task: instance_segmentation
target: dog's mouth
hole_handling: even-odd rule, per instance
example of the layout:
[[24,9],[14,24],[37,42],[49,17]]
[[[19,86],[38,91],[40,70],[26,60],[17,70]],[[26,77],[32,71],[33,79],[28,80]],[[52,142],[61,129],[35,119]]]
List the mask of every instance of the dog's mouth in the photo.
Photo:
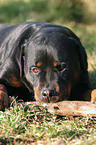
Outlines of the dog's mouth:
[[55,102],[59,101],[60,96],[59,98],[59,91],[58,93],[56,89],[50,89],[44,88],[43,90],[40,86],[35,88],[34,89],[34,95],[36,96],[34,96],[36,100],[37,101],[46,103]]
[[58,102],[62,100],[67,100],[69,98],[70,94],[70,89],[69,89],[65,87],[64,87],[60,89],[59,86],[53,87],[53,89],[43,88],[41,87],[43,86],[39,86],[39,87],[34,88],[34,93],[35,97],[34,95],[36,101],[47,103],[53,103]]
[[58,96],[50,96],[52,97],[48,96],[41,96],[40,99],[41,102],[48,103],[54,103],[59,101],[60,99],[60,97]]
[[59,96],[54,96],[50,97],[45,97],[47,98],[43,97],[42,96],[42,101],[45,103],[54,103],[59,101]]

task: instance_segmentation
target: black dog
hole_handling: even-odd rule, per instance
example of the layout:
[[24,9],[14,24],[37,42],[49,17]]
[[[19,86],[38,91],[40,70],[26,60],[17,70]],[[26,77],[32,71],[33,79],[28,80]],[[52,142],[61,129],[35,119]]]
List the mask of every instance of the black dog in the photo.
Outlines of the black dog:
[[[42,22],[27,22],[22,24],[14,25],[1,25],[0,32],[0,77],[1,91],[3,91],[0,96],[1,100],[1,105],[5,103],[6,105],[6,94],[6,88],[8,92],[8,96],[11,95],[11,96],[15,94],[20,96],[24,100],[32,100],[35,98],[36,101],[49,102],[54,102],[62,100],[87,100],[86,95],[85,95],[90,89],[87,68],[87,60],[85,51],[79,39],[72,31],[65,27],[53,24]],[[32,93],[32,92],[34,92],[34,98]]]

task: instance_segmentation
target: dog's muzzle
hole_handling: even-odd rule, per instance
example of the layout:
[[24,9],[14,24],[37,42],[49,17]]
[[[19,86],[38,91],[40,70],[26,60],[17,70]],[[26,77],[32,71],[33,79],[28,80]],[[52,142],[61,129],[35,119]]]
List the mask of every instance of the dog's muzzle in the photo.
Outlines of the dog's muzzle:
[[47,103],[52,102],[57,102],[59,100],[58,91],[57,93],[56,89],[48,90],[50,89],[44,89],[43,91],[42,89],[41,96],[42,94],[42,99],[40,99],[44,102],[49,102]]

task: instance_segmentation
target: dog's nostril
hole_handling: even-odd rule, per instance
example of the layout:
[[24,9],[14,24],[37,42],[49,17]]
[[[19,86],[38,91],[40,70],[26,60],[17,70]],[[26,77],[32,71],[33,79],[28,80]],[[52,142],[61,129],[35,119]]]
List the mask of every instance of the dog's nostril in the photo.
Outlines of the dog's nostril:
[[50,90],[49,92],[49,96],[54,96],[56,93],[56,91],[54,90]]
[[49,96],[50,97],[58,95],[57,94],[56,90],[55,89],[53,90],[43,90],[42,95],[45,96]]
[[49,91],[47,90],[43,90],[42,95],[44,96],[48,96],[49,95]]

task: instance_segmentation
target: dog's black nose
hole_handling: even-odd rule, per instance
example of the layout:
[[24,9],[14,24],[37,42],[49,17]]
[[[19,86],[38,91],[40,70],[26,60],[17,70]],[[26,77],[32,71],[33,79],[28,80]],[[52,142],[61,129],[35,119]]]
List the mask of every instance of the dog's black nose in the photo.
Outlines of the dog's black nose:
[[53,90],[44,89],[42,92],[42,96],[49,97],[56,96],[57,94],[56,90],[55,89]]

